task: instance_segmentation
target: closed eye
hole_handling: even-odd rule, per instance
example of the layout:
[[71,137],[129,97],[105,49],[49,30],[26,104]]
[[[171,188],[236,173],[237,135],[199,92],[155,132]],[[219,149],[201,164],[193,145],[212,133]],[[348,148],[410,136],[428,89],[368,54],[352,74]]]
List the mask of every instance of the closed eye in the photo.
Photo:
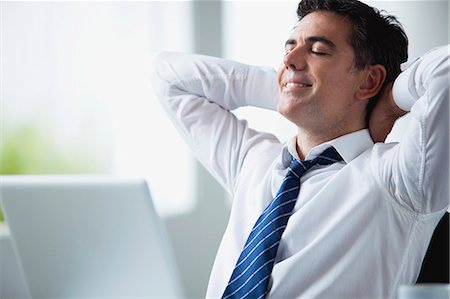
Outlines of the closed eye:
[[314,55],[320,56],[324,56],[329,55],[329,54],[322,52],[315,51],[311,50],[311,53]]
[[288,39],[285,43],[285,50],[284,55],[286,56],[296,45],[296,41],[292,39]]

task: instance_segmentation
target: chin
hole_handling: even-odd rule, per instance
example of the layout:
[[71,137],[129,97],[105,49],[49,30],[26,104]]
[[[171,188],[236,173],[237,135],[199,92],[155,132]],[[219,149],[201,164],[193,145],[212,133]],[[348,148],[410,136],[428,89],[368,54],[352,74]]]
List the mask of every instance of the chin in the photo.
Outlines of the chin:
[[298,105],[291,105],[284,103],[280,102],[277,107],[277,110],[280,114],[291,122],[295,124],[296,124],[301,114],[303,109],[299,109]]
[[294,97],[291,96],[287,97],[281,97],[279,103],[278,101],[277,111],[282,114],[284,115],[295,114],[300,112],[305,107],[306,103],[306,99],[302,98]]

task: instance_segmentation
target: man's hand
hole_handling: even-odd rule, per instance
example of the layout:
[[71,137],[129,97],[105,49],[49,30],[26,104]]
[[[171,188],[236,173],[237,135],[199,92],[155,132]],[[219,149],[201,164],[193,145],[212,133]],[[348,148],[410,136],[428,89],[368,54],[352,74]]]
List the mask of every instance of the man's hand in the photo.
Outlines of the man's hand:
[[374,142],[384,142],[387,136],[391,131],[394,124],[397,119],[407,113],[398,107],[394,101],[392,93],[392,89],[393,83],[388,83],[382,91],[380,97],[371,114],[369,120],[369,130],[372,138]]

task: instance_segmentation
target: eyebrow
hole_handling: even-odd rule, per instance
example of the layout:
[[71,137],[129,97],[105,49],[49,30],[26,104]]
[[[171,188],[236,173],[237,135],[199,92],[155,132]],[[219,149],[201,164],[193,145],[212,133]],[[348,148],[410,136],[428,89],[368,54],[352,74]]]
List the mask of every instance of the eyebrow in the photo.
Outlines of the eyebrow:
[[[329,39],[323,36],[311,36],[306,39],[309,42],[313,43],[318,42],[323,43],[331,49],[334,50],[336,50],[336,44]],[[285,42],[285,46],[290,45],[295,45],[296,43],[297,42],[293,39],[289,39]]]

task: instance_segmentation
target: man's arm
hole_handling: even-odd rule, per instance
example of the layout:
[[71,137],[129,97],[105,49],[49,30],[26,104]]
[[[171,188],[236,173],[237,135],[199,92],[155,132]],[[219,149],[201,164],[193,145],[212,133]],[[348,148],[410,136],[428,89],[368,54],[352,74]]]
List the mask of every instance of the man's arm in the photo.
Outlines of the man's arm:
[[399,145],[383,155],[380,165],[373,166],[379,174],[383,182],[397,199],[406,204],[414,210],[421,213],[429,213],[442,210],[448,206],[449,202],[449,62],[449,47],[445,46],[431,51],[410,65],[395,81],[392,87],[387,87],[374,110],[369,123],[372,136],[379,141],[383,141],[390,130],[395,119],[406,111],[410,111],[411,121]]
[[275,109],[278,96],[275,84],[267,84],[276,80],[276,74],[274,70],[246,65],[223,59],[199,55],[191,55],[169,52],[163,52],[156,57],[153,77],[154,89],[164,108],[182,136],[197,158],[229,193],[233,193],[235,179],[239,172],[244,159],[261,144],[278,142],[274,136],[257,132],[248,128],[246,121],[240,121],[229,111],[247,105],[271,109]]

